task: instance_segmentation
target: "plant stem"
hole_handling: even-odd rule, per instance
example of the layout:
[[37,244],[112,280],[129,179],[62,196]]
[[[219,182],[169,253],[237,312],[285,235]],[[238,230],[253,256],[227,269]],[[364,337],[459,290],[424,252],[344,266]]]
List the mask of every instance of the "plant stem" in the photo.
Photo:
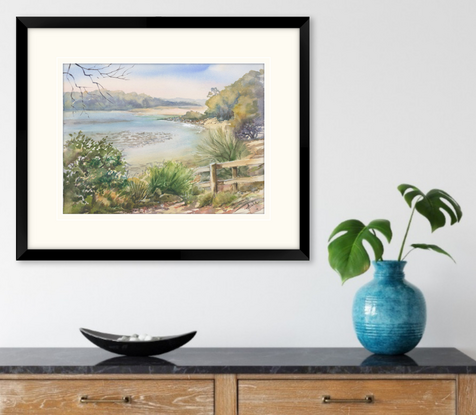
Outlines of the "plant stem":
[[414,250],[416,249],[414,248],[412,249],[404,256],[402,260],[406,260],[404,259]]
[[412,220],[416,205],[415,205],[412,210],[405,234],[401,247],[398,258],[398,261],[402,261],[402,257],[403,251],[408,234],[409,230]]

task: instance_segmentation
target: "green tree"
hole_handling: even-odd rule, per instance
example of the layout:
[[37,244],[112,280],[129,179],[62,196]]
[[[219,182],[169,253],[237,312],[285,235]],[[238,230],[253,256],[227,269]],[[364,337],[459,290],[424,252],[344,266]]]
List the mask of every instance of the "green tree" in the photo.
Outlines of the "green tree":
[[204,116],[202,113],[195,111],[188,111],[180,118],[187,120],[195,121],[196,120],[200,120],[204,118]]
[[[209,118],[215,117],[219,120],[230,120],[232,126],[237,134],[241,136],[242,130],[254,126],[258,127],[263,125],[264,109],[264,87],[263,82],[264,70],[256,71],[252,70],[232,84],[217,93],[216,88],[213,88],[209,94],[209,98],[206,102],[207,109],[204,115]],[[246,138],[255,138],[255,132],[249,136]]]

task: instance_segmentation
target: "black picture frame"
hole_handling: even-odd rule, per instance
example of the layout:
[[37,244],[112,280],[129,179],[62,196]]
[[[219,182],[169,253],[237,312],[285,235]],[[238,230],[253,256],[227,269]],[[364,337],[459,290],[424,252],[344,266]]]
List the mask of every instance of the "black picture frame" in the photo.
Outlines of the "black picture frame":
[[[17,71],[16,92],[16,128],[17,132],[16,173],[16,259],[22,261],[50,261],[54,260],[71,261],[114,261],[187,260],[198,261],[219,260],[278,261],[293,260],[305,261],[310,259],[310,21],[309,17],[16,17],[16,67]],[[115,249],[28,249],[28,79],[28,30],[37,28],[58,29],[76,28],[89,29],[101,28],[106,29],[153,28],[202,29],[241,28],[257,29],[292,28],[299,29],[299,102],[300,106],[299,129],[299,249]]]

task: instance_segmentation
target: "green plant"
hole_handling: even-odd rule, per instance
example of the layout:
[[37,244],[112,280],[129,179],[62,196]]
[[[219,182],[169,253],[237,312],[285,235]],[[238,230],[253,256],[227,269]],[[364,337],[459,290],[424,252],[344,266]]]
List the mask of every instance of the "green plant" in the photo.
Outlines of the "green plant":
[[186,167],[181,162],[171,161],[166,161],[163,165],[150,167],[148,170],[148,190],[149,194],[154,194],[158,188],[164,194],[166,193],[178,195],[178,196],[185,195],[191,192],[195,175],[192,169]]
[[214,207],[218,207],[226,205],[230,205],[231,203],[237,199],[237,197],[235,194],[227,192],[221,192],[216,194],[215,198],[213,200],[213,205]]
[[246,144],[241,140],[237,138],[233,132],[229,129],[223,128],[210,130],[208,135],[201,140],[197,146],[197,155],[202,162],[212,163],[216,163],[239,160],[249,154]]
[[227,86],[221,91],[214,87],[208,95],[208,99],[205,104],[208,108],[205,112],[205,118],[211,118],[215,117],[219,120],[229,120],[236,133],[241,134],[244,129],[243,126],[246,124],[248,128],[253,124],[262,125],[264,114],[264,68],[259,71],[250,71],[232,84]]
[[204,118],[204,114],[201,113],[196,111],[188,111],[183,115],[181,117],[182,119],[187,120],[200,120]]
[[198,198],[198,206],[201,207],[208,206],[212,204],[213,200],[213,193],[209,192],[205,192],[207,193],[201,194]]
[[203,189],[196,184],[198,183],[194,183],[192,186],[191,190],[191,194],[195,196],[202,195],[200,194],[204,193],[204,189]]
[[128,188],[127,193],[130,198],[133,202],[136,202],[147,198],[148,194],[148,184],[145,182],[137,178],[132,178],[128,180]]
[[64,144],[63,159],[63,177],[64,199],[65,206],[78,203],[81,204],[86,204],[86,198],[91,196],[93,200],[97,195],[109,190],[121,190],[127,185],[127,176],[126,165],[121,151],[116,148],[104,138],[103,140],[97,141],[85,136],[81,131],[76,134],[70,134],[70,139]]
[[[392,232],[390,222],[384,219],[379,219],[371,222],[367,225],[357,220],[348,220],[338,225],[330,235],[328,248],[330,265],[340,276],[343,283],[349,279],[365,273],[370,268],[370,258],[363,244],[364,241],[368,243],[374,252],[375,261],[383,260],[384,247],[376,232],[382,233],[390,244],[392,237]],[[398,261],[402,261],[415,249],[431,250],[448,256],[452,259],[451,255],[436,245],[432,245],[419,243],[411,244],[412,249],[403,257],[403,253],[414,214],[416,210],[429,221],[432,232],[444,226],[447,221],[444,212],[449,216],[451,225],[460,221],[462,217],[462,211],[458,203],[447,193],[441,190],[434,189],[425,194],[416,187],[408,184],[403,184],[397,187],[411,209],[410,217],[398,256]]]
[[201,207],[212,205],[214,206],[212,207],[228,206],[238,198],[238,196],[232,193],[228,192],[222,192],[218,193],[214,196],[212,192],[207,192],[198,196],[198,206]]

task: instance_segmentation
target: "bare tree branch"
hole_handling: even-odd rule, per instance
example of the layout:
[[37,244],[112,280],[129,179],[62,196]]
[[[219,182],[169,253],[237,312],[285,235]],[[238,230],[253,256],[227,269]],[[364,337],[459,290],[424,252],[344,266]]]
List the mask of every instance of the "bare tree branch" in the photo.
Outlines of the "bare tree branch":
[[[70,85],[71,87],[70,96],[73,110],[74,112],[76,101],[73,94],[78,89],[81,96],[80,103],[82,110],[81,114],[87,109],[84,100],[84,94],[89,92],[86,89],[94,87],[102,98],[103,99],[111,103],[113,102],[108,97],[112,98],[112,97],[104,86],[97,80],[106,78],[113,79],[117,79],[127,81],[127,77],[131,72],[134,65],[126,65],[120,64],[116,65],[112,64],[92,65],[85,65],[76,63],[72,64],[70,63],[67,69],[63,71],[63,75]],[[80,70],[84,77],[88,78],[93,86],[78,85],[75,77],[72,72],[72,65]]]

